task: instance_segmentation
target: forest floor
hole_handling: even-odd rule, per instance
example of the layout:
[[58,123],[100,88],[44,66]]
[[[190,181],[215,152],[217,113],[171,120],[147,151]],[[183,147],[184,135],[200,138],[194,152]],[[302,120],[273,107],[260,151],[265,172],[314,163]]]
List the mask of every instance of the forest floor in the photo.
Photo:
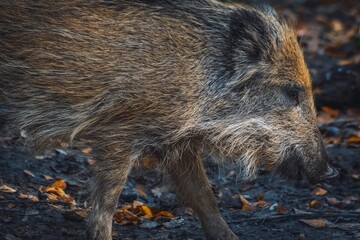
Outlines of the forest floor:
[[[206,168],[223,216],[233,231],[242,239],[360,239],[360,97],[360,4],[355,1],[306,1],[268,1],[274,4],[279,12],[291,20],[295,20],[308,65],[313,78],[316,104],[319,110],[319,127],[323,135],[332,164],[340,170],[340,177],[334,180],[314,185],[305,181],[294,183],[267,172],[260,172],[258,178],[251,182],[239,181],[235,165],[218,165],[206,159]],[[0,133],[0,240],[33,239],[45,240],[50,239],[85,239],[84,235],[87,200],[84,196],[84,186],[89,177],[89,166],[94,163],[90,148],[76,149],[57,149],[44,156],[31,156],[24,145],[24,138],[10,129],[3,129]],[[204,237],[197,219],[192,210],[181,205],[168,178],[149,162],[142,168],[134,168],[120,198],[118,213],[114,216],[113,239],[203,239]]]

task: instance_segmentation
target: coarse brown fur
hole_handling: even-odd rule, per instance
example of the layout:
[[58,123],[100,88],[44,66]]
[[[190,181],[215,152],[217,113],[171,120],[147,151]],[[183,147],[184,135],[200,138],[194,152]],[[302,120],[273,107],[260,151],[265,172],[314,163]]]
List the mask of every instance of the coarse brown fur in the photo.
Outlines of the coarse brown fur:
[[156,158],[171,175],[184,201],[195,210],[199,217],[207,239],[237,239],[222,219],[202,165],[203,154],[214,155],[226,161],[235,161],[243,168],[243,178],[253,178],[260,167],[274,169],[291,178],[299,178],[303,174],[313,181],[336,175],[331,169],[317,128],[309,75],[293,30],[269,7],[244,5],[231,6],[209,0],[160,0],[156,1],[94,0],[62,0],[56,1],[6,0],[0,2],[0,113],[12,124],[26,131],[36,152],[51,147],[51,140],[59,140],[74,145],[79,138],[93,140],[97,161],[91,186],[92,211],[89,217],[88,233],[91,239],[111,239],[112,214],[133,163],[145,157]]

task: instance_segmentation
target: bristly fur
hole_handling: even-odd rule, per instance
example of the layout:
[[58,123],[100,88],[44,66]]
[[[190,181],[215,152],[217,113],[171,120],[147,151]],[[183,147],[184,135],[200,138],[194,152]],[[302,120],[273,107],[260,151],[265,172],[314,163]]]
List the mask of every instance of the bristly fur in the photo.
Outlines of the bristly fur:
[[[12,124],[26,131],[35,151],[42,151],[58,140],[74,145],[79,138],[93,140],[98,161],[95,166],[92,184],[92,211],[89,217],[89,238],[111,239],[111,224],[113,211],[128,174],[135,161],[147,157],[156,158],[171,175],[184,201],[196,211],[208,239],[236,239],[221,217],[202,165],[203,153],[214,154],[225,160],[234,161],[242,166],[244,178],[254,178],[259,168],[277,169],[285,175],[293,178],[304,172],[310,179],[316,179],[328,169],[326,153],[315,123],[315,113],[309,75],[293,30],[269,6],[229,5],[210,0],[134,0],[71,0],[47,1],[14,0],[0,2],[0,114]],[[296,92],[297,99],[292,98],[289,92]]]

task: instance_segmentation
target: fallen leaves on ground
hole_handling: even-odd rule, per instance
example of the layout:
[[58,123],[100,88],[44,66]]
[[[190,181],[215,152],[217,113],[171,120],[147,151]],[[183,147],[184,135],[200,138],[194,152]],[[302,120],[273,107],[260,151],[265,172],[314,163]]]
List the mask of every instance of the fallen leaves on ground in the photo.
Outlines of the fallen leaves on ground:
[[260,208],[268,205],[268,202],[267,202],[263,200],[264,195],[265,194],[261,193],[256,197],[256,202],[251,202],[246,199],[245,196],[241,195],[240,196],[240,200],[242,204],[241,210],[246,211],[253,211],[260,207]]
[[62,179],[55,181],[53,184],[45,188],[45,190],[43,186],[40,186],[39,191],[42,193],[47,193],[47,196],[48,200],[57,200],[67,202],[73,205],[76,205],[76,201],[69,195],[65,193],[64,189],[66,188],[66,182],[63,180]]
[[0,182],[0,190],[1,192],[10,193],[15,193],[16,191],[16,190]]
[[43,175],[43,177],[47,180],[53,180],[53,177],[52,177],[48,175]]
[[327,194],[327,190],[320,187],[316,187],[312,192],[312,194],[318,196],[322,196],[326,194]]
[[143,203],[138,201],[134,201],[131,205],[126,205],[120,208],[118,208],[118,212],[114,214],[114,222],[119,225],[127,224],[130,223],[137,224],[143,220],[146,219],[155,219],[159,217],[164,217],[173,218],[174,216],[173,214],[167,211],[161,211],[155,208],[151,207],[149,207]]
[[320,205],[320,201],[316,199],[311,200],[309,202],[309,206],[313,208],[314,208]]
[[38,197],[28,194],[19,193],[19,198],[25,199],[29,199],[34,202],[35,202],[39,201]]
[[283,213],[288,211],[288,209],[286,207],[279,205],[277,207],[276,205],[275,211],[279,213]]
[[29,170],[24,170],[24,173],[29,176],[34,177],[36,176]]
[[352,178],[356,180],[360,180],[360,174],[352,174]]
[[327,226],[327,221],[324,219],[300,219],[299,221],[304,223],[312,227],[317,228],[323,228]]

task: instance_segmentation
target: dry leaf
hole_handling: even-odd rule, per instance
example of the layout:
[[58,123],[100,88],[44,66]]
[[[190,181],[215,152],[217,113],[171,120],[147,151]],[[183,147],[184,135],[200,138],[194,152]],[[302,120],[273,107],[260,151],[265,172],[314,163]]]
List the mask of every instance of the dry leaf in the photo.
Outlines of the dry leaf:
[[10,193],[15,193],[16,191],[16,190],[4,184],[0,183],[0,190],[1,192]]
[[352,174],[352,178],[356,180],[360,180],[360,174]]
[[269,204],[265,201],[263,200],[261,200],[257,202],[256,205],[256,206],[261,207],[263,207]]
[[322,196],[326,194],[327,192],[328,191],[320,187],[316,187],[312,192],[312,194],[318,196]]
[[348,196],[344,198],[344,200],[353,201],[358,201],[359,199],[359,198],[352,196]]
[[321,202],[315,199],[314,199],[309,202],[309,206],[313,208],[318,206],[320,203]]
[[130,223],[137,224],[143,220],[145,218],[150,219],[162,216],[167,217],[174,217],[170,212],[164,211],[159,211],[159,210],[155,208],[151,208],[147,206],[143,203],[138,201],[133,201],[132,205],[126,205],[118,209],[118,211],[114,216],[114,222],[119,225],[121,225]]
[[240,199],[241,203],[245,205],[249,205],[251,203],[242,195],[240,195]]
[[16,205],[13,203],[9,203],[5,206],[9,209],[14,208]]
[[171,218],[175,217],[174,216],[173,214],[167,211],[161,211],[158,213],[154,214],[154,217],[158,217],[163,216]]
[[328,203],[334,206],[341,204],[341,200],[340,202],[337,198],[333,197],[329,197],[331,198],[327,198],[325,199],[329,202]]
[[60,200],[67,202],[73,205],[76,205],[76,202],[71,196],[66,194],[67,195],[61,196],[61,199]]
[[327,224],[326,220],[322,219],[302,219],[298,220],[312,227],[317,228],[324,228]]
[[134,200],[132,204],[132,208],[138,208],[136,207],[141,206],[145,204],[139,201],[135,200]]
[[64,180],[60,179],[61,180],[58,180],[48,187],[50,187],[64,189],[66,188],[66,184]]
[[276,205],[275,211],[281,213],[287,212],[288,210],[286,207],[279,205],[277,207]]
[[145,197],[146,197],[146,192],[145,194],[144,187],[143,186],[139,184],[135,184],[135,188],[136,188],[138,193],[139,193],[140,196]]
[[1,195],[0,196],[0,201],[5,200],[5,197]]
[[360,137],[358,136],[349,136],[351,137],[347,138],[347,142],[350,143],[360,143]]
[[24,170],[24,173],[29,176],[34,177],[36,176],[32,173],[32,172],[28,170]]
[[142,212],[145,216],[147,218],[152,218],[153,216],[153,215],[150,209],[145,205],[144,205],[140,206],[141,213]]
[[324,106],[323,108],[322,106],[322,111],[329,114],[330,116],[335,118],[339,116],[340,115],[340,111],[336,109],[331,108],[326,106]]
[[47,187],[46,189],[46,193],[58,194],[56,195],[60,196],[64,196],[65,194],[64,190],[62,188],[54,187]]
[[54,194],[55,193],[50,193],[48,196],[48,200],[60,200],[58,195]]
[[47,180],[53,180],[53,177],[52,177],[48,175],[43,175],[43,177]]
[[41,185],[38,190],[40,191],[38,192],[44,193],[45,191],[45,187]]
[[38,197],[31,195],[27,194],[19,193],[19,198],[26,199],[30,199],[31,201],[35,201],[33,202],[39,201]]

